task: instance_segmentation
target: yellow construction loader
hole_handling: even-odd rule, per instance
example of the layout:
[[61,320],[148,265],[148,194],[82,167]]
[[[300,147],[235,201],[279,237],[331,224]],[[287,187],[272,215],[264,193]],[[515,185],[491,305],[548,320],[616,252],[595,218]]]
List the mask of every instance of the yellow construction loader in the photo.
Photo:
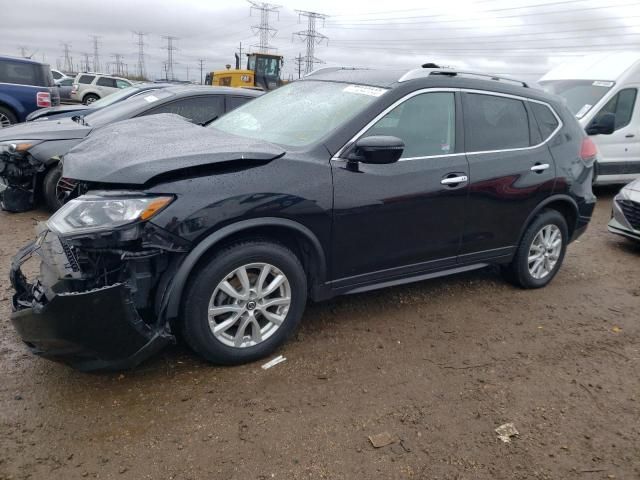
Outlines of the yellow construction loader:
[[225,70],[219,70],[210,72],[206,74],[205,84],[209,85],[248,88],[255,88],[267,91],[272,90],[282,85],[282,81],[280,77],[281,68],[283,63],[283,57],[279,55],[274,55],[263,53],[252,53],[247,55],[247,66],[245,70],[240,68],[240,58],[236,53],[236,68],[231,70],[231,65],[227,65]]

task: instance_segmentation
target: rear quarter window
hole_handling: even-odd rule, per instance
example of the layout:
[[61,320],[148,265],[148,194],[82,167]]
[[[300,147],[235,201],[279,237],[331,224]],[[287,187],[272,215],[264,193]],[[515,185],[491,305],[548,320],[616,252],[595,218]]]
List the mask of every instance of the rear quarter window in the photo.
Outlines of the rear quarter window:
[[476,152],[522,148],[530,146],[530,136],[529,117],[525,106],[522,100],[488,94],[481,94],[469,93],[464,95],[464,116],[466,152]]
[[556,117],[547,105],[539,104],[540,103],[528,102],[532,110],[543,140],[544,141],[546,140],[555,132],[559,125],[559,123]]

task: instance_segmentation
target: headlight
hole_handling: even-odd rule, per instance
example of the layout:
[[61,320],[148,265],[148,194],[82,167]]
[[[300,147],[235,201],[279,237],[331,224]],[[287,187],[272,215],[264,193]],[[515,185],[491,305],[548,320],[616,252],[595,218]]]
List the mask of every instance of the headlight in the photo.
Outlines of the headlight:
[[41,140],[10,140],[0,142],[0,153],[21,153],[26,152],[30,148],[41,142]]
[[85,195],[67,203],[50,218],[47,223],[49,229],[61,235],[110,230],[130,224],[148,220],[170,203],[174,198],[165,196],[159,197],[106,197]]

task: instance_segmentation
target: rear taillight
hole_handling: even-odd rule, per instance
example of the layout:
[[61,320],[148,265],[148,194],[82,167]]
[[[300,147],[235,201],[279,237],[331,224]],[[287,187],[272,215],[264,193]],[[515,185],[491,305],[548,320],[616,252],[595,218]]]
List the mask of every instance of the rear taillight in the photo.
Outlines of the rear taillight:
[[586,162],[594,159],[597,155],[598,151],[596,145],[590,137],[584,137],[581,145],[580,156],[582,160]]
[[77,92],[78,88],[78,84],[72,84],[72,88],[71,92],[72,94]]
[[37,92],[36,99],[37,103],[37,107],[41,108],[46,107],[51,107],[51,96],[49,92]]

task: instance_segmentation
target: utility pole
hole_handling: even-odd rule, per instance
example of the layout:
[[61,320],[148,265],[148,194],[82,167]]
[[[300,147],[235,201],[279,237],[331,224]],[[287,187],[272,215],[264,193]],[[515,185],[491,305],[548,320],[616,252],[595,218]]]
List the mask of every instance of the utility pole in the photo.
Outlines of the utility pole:
[[323,20],[323,26],[327,15],[314,12],[297,10],[299,17],[299,22],[303,17],[307,19],[307,30],[294,33],[293,35],[297,36],[306,43],[305,68],[305,74],[310,73],[313,69],[314,64],[319,63],[324,63],[323,61],[315,57],[315,46],[321,44],[324,40],[328,45],[328,37],[318,32],[316,28],[316,20]]
[[269,22],[271,14],[275,13],[279,20],[279,12],[280,6],[274,4],[252,0],[248,0],[251,5],[250,10],[251,16],[255,10],[260,13],[260,25],[255,25],[251,27],[253,32],[259,39],[258,45],[253,45],[262,53],[268,53],[272,47],[269,47],[269,39],[275,36],[278,31],[270,27]]
[[302,66],[304,62],[304,58],[300,52],[299,55],[294,59],[297,66],[298,72],[298,79],[302,78],[301,77],[301,72]]
[[174,41],[178,40],[178,38],[174,36],[167,36],[169,35],[161,37],[167,41],[167,46],[163,48],[167,49],[167,54],[166,71],[165,76],[167,81],[171,80],[175,80],[174,71],[174,66],[176,62],[174,60],[174,53],[177,49],[174,44]]
[[144,41],[144,37],[147,33],[139,32],[134,32],[132,33],[138,37],[137,46],[138,44],[138,53],[137,74],[141,80],[146,78],[146,73],[144,53],[144,48],[145,44]]
[[239,64],[240,62],[239,68],[242,68],[242,55],[243,51],[242,42],[239,42],[239,48],[238,52]]
[[99,36],[95,35],[90,35],[90,38],[92,38],[93,48],[93,72],[101,72],[101,66],[99,52]]
[[81,71],[85,72],[89,72],[90,70],[90,63],[89,59],[90,57],[89,53],[85,52],[84,51],[81,55],[85,58],[81,66]]
[[205,60],[203,59],[198,59],[200,72],[201,81],[200,82],[201,86],[203,83],[203,76],[204,64]]
[[70,54],[71,44],[67,43],[63,43],[64,53],[64,65],[63,69],[67,72],[73,72],[74,68],[71,55]]

